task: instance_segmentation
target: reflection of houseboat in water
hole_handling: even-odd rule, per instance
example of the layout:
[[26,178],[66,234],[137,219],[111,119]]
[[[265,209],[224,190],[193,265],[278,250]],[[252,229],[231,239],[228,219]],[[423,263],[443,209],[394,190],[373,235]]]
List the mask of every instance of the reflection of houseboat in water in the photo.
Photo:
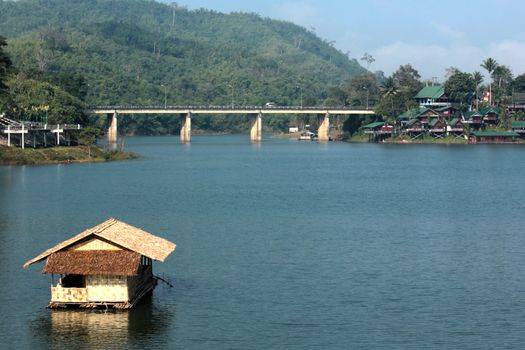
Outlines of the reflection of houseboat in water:
[[308,130],[304,130],[306,131],[302,131],[298,139],[301,140],[306,141],[310,141],[317,140],[317,134],[314,133]]

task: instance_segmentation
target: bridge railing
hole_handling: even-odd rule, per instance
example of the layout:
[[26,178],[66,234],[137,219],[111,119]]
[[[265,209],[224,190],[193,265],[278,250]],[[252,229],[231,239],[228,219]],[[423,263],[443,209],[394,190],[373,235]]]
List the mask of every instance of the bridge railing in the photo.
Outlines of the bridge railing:
[[372,110],[372,107],[360,106],[265,106],[253,105],[241,106],[221,105],[198,106],[190,105],[186,105],[160,106],[156,105],[140,106],[114,105],[112,106],[93,106],[88,109],[91,110],[116,110],[120,109],[133,110],[140,110],[144,109],[157,110],[252,110],[256,109],[267,110],[326,110],[330,109],[343,110]]
[[6,125],[1,124],[0,129],[5,130],[21,131],[22,129],[30,131],[39,131],[62,130],[81,130],[82,126],[79,124],[49,124],[38,122],[32,122],[25,121],[21,122],[16,122]]

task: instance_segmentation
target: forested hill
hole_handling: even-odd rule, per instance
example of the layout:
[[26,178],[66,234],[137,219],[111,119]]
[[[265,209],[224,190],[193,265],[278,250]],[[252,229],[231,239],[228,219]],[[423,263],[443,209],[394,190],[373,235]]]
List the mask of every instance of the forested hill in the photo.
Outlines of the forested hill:
[[350,59],[310,31],[291,23],[263,18],[255,14],[236,13],[226,14],[201,9],[193,11],[146,0],[34,0],[0,1],[0,34],[8,38],[8,51],[15,66],[29,76],[58,85],[68,92],[90,104],[163,104],[166,96],[167,104],[230,104],[232,97],[238,105],[258,105],[271,101],[281,105],[299,104],[301,94],[305,105],[321,104],[328,99],[330,86],[339,86],[353,76],[365,72],[355,59]]

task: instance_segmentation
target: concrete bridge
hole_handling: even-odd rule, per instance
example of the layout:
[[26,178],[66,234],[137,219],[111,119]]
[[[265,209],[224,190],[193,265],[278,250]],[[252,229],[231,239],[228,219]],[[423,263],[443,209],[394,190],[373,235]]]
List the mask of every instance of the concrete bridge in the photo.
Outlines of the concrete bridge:
[[136,106],[102,106],[93,108],[89,111],[90,113],[107,115],[110,120],[108,131],[108,142],[113,143],[117,142],[118,126],[118,114],[166,114],[179,115],[181,119],[181,123],[180,138],[182,143],[189,143],[191,140],[191,119],[193,115],[203,114],[207,115],[220,114],[239,114],[252,116],[251,121],[251,125],[250,138],[252,142],[260,142],[262,138],[262,119],[263,115],[306,114],[321,116],[323,119],[318,128],[318,141],[328,141],[330,136],[330,115],[369,115],[374,114],[374,110],[361,107],[294,107],[272,106],[240,106],[236,107],[218,106],[167,106],[163,107],[155,106],[140,107]]

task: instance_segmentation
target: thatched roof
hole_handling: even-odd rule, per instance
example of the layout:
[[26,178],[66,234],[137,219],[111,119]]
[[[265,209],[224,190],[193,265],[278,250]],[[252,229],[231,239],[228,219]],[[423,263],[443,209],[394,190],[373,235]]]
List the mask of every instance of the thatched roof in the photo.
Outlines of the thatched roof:
[[157,261],[164,261],[167,257],[176,247],[174,243],[146,232],[140,229],[113,218],[111,218],[106,221],[71,238],[42,253],[36,257],[26,262],[23,267],[27,267],[36,262],[43,260],[52,254],[67,248],[74,244],[87,238],[93,236],[101,238],[125,249],[133,251]]
[[138,274],[138,269],[140,264],[141,254],[126,250],[71,250],[69,251],[63,251],[51,254],[48,258],[45,266],[42,272],[45,273],[65,274],[88,275],[105,275],[128,276],[134,276]]

